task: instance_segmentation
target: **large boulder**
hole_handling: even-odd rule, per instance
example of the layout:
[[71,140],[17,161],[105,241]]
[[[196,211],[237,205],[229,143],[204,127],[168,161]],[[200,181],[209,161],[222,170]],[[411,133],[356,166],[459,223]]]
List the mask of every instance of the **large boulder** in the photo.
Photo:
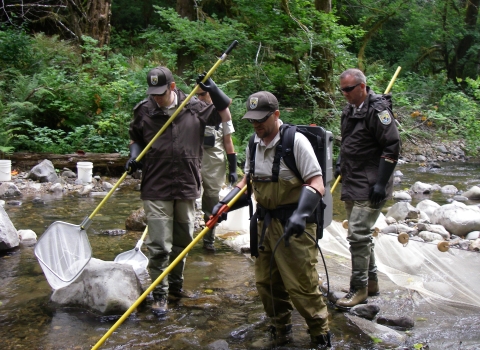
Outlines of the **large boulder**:
[[431,222],[434,224],[440,224],[451,233],[460,236],[464,236],[473,231],[480,230],[480,208],[476,206],[468,206],[463,203],[458,202],[455,202],[441,206],[431,215]]
[[42,183],[49,182],[56,182],[58,179],[53,163],[49,160],[46,159],[32,168],[28,175],[28,178],[38,181]]
[[467,191],[463,193],[463,196],[467,197],[470,200],[476,200],[480,199],[480,187],[476,186],[473,186]]
[[8,250],[19,246],[20,240],[16,229],[7,214],[3,207],[4,206],[0,206],[0,250]]
[[441,206],[440,205],[433,201],[428,199],[427,199],[420,201],[416,206],[416,208],[423,212],[430,218],[435,210],[439,208]]
[[407,219],[405,218],[412,219],[417,219],[420,215],[420,210],[417,209],[407,202],[399,202],[395,204],[387,211],[386,217],[393,217],[395,220],[400,221]]
[[68,286],[55,290],[51,297],[52,301],[61,305],[82,307],[103,315],[114,315],[123,314],[140,296],[142,292],[141,284],[136,275],[132,266],[128,264],[123,264],[103,261],[98,259],[92,258],[78,278]]

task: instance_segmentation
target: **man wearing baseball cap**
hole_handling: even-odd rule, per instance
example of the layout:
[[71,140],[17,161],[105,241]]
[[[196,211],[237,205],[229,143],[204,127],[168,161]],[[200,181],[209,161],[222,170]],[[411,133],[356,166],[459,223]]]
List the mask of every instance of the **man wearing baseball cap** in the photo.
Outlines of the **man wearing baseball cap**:
[[[327,309],[318,286],[318,274],[315,268],[317,261],[317,252],[315,242],[303,232],[308,232],[312,237],[316,237],[316,224],[313,218],[315,210],[325,192],[321,168],[308,139],[300,133],[295,134],[293,149],[296,165],[302,178],[300,179],[285,164],[282,159],[279,163],[278,179],[272,177],[277,146],[281,143],[280,128],[282,124],[277,98],[268,91],[260,91],[249,96],[246,105],[247,111],[243,118],[252,124],[255,131],[253,150],[248,146],[246,151],[245,176],[231,192],[214,207],[213,216],[217,213],[223,205],[230,202],[248,182],[257,202],[257,210],[251,219],[250,230],[252,256],[255,256],[255,270],[256,286],[267,314],[271,320],[268,338],[258,340],[251,344],[251,348],[269,348],[283,345],[293,342],[292,331],[292,311],[294,306],[304,318],[307,324],[313,346],[320,349],[331,346]],[[247,205],[249,198],[245,194],[231,207],[230,211]],[[252,247],[252,241],[260,242],[256,247]],[[278,243],[283,237],[288,244]]]
[[[171,71],[167,67],[159,66],[149,71],[147,75],[147,98],[134,107],[134,117],[130,125],[129,132],[131,140],[130,149],[130,158],[126,165],[126,169],[129,174],[142,168],[141,193],[148,226],[148,236],[146,243],[149,253],[149,270],[152,282],[162,273],[193,240],[195,212],[195,200],[200,197],[201,178],[200,171],[203,152],[203,138],[206,125],[210,123],[214,125],[232,120],[228,107],[232,101],[215,84],[210,78],[204,83],[199,83],[200,87],[212,96],[212,104],[208,104],[195,98],[189,101],[152,145],[140,162],[135,161],[138,156],[187,97],[184,92],[177,88]],[[183,288],[183,272],[186,258],[179,262],[152,292],[154,299],[151,311],[161,314],[168,311],[167,295],[170,299],[189,298],[194,296]]]

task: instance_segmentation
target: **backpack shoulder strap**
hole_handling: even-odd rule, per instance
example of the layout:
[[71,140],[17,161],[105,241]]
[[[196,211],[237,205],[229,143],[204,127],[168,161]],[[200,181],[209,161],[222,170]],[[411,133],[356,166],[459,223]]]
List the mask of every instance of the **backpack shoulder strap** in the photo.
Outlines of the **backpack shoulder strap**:
[[250,166],[249,170],[249,174],[248,174],[250,177],[254,175],[255,167],[255,163],[256,147],[257,149],[255,142],[255,133],[253,133],[249,140],[248,146],[249,150]]
[[286,166],[295,174],[295,176],[303,182],[303,180],[297,167],[294,156],[294,145],[295,135],[297,131],[297,127],[295,125],[283,124],[282,127],[286,125],[281,136],[281,140],[280,144],[282,144],[282,157]]

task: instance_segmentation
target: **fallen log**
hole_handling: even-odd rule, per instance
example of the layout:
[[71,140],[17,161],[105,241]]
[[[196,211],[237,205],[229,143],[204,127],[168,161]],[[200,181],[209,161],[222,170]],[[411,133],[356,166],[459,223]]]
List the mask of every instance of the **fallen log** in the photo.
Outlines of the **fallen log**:
[[99,173],[103,175],[111,175],[109,176],[121,175],[125,170],[125,165],[129,157],[116,153],[86,153],[80,152],[72,154],[35,153],[21,152],[17,152],[5,157],[12,161],[12,170],[23,171],[29,171],[36,165],[46,159],[51,161],[56,169],[62,170],[66,168],[76,172],[77,162],[93,162],[93,174]]

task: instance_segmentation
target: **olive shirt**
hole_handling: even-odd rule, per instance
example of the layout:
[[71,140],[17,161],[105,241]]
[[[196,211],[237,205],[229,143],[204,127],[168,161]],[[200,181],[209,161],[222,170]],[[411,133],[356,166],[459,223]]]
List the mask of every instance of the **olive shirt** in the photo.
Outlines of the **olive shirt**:
[[[201,179],[200,172],[203,153],[203,142],[206,123],[215,125],[221,122],[221,118],[213,105],[201,101],[193,97],[154,143],[142,159],[143,166],[142,171],[141,200],[194,200],[200,197]],[[145,147],[165,124],[172,113],[158,106],[150,95],[146,100],[139,103],[134,109],[134,118],[130,125],[129,132],[131,140]],[[185,100],[186,96],[180,89],[174,89],[177,103],[174,110]]]
[[[375,93],[367,86],[368,96],[358,110],[354,105],[349,104],[343,109],[341,119],[341,172],[342,180],[341,201],[347,201],[351,200],[358,201],[369,200],[370,191],[377,181],[380,159],[385,158],[392,161],[397,162],[399,156],[401,144],[397,127],[392,113],[390,95],[379,95]],[[389,181],[386,191],[388,199],[393,191],[393,175]]]

